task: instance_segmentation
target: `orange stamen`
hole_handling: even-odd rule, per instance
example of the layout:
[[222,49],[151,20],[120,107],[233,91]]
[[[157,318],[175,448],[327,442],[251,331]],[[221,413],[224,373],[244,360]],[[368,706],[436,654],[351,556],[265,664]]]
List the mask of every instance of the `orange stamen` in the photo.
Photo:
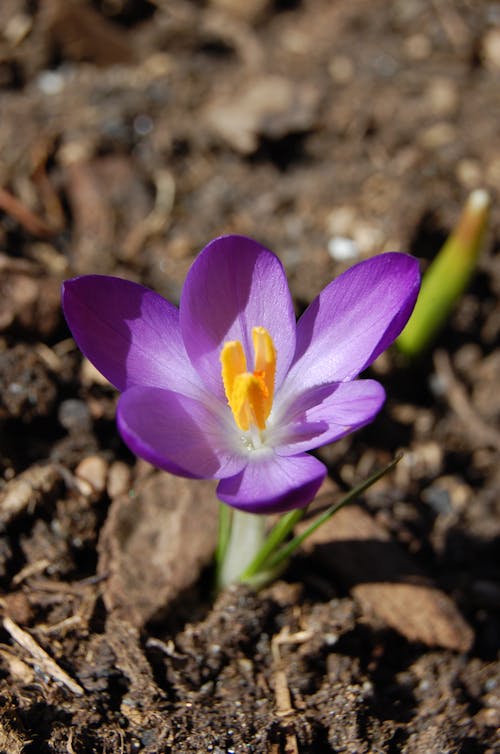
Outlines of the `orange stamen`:
[[273,401],[276,364],[276,349],[269,333],[264,327],[258,326],[252,329],[252,338],[254,350],[254,372],[248,372],[245,356],[242,345],[239,341],[230,341],[223,345],[220,358],[222,367],[221,373],[226,396],[237,426],[244,431],[248,431],[253,425],[263,432],[266,426],[266,421],[271,411]]

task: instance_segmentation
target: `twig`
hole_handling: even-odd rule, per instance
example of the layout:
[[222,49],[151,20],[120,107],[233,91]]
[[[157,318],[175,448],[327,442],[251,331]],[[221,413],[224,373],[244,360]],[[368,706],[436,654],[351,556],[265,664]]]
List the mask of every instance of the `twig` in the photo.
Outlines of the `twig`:
[[15,574],[12,580],[12,585],[19,586],[24,581],[34,575],[42,573],[51,565],[51,561],[47,558],[43,558],[27,564]]
[[0,493],[0,529],[22,514],[27,510],[31,513],[39,503],[52,494],[61,480],[61,474],[55,463],[44,466],[35,464],[8,482]]
[[280,651],[281,639],[279,634],[272,639],[271,648],[273,660],[273,666],[274,685],[276,705],[276,714],[280,717],[285,717],[293,714],[294,710],[292,706],[291,697]]
[[[292,705],[292,701],[286,674],[284,668],[280,650],[280,646],[284,644],[299,644],[310,639],[312,635],[309,631],[300,631],[291,635],[286,626],[280,633],[274,636],[271,643],[271,650],[273,661],[273,669],[274,685],[276,705],[276,713],[278,717],[283,718],[293,716],[295,711]],[[286,754],[299,754],[298,742],[294,731],[292,727],[285,729],[285,750]]]
[[67,687],[74,695],[82,695],[85,693],[83,688],[68,675],[48,654],[33,638],[30,634],[22,629],[10,618],[7,615],[3,620],[3,625],[5,629],[15,641],[29,653],[33,659],[43,672],[57,682]]
[[6,190],[0,187],[0,209],[17,220],[28,232],[37,237],[46,238],[51,238],[54,234],[54,230],[41,218],[31,210],[25,206],[22,202]]

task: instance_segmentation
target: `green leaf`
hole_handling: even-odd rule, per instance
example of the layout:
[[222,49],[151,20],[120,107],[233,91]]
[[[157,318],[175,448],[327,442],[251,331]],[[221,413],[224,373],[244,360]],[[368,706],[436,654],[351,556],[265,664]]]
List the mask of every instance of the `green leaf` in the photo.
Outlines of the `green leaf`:
[[478,257],[481,250],[488,222],[490,203],[490,197],[486,191],[477,189],[470,194],[456,228],[440,250],[423,277],[421,289],[415,308],[409,321],[396,342],[399,349],[409,357],[415,357],[428,347],[447,320],[452,309],[467,287],[476,267]]

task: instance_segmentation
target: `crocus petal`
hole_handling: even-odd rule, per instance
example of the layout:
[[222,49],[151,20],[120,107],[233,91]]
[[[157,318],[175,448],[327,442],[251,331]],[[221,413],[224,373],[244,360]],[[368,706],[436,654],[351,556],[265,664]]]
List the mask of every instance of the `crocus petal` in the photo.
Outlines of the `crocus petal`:
[[229,446],[224,420],[201,401],[170,391],[157,388],[135,386],[124,392],[120,398],[117,410],[118,427],[125,442],[134,453],[158,467],[178,475],[196,478],[220,478],[238,473],[248,460],[234,453]]
[[297,323],[297,345],[295,358],[287,379],[287,388],[306,387],[327,383],[352,379],[376,359],[393,341],[402,330],[412,311],[418,294],[420,280],[417,260],[407,255],[387,252],[353,266],[329,284],[311,304]]
[[74,338],[82,352],[111,383],[121,391],[137,384],[155,386],[195,394],[200,392],[200,382],[186,354],[180,331],[178,310],[161,296],[137,283],[109,276],[89,275],[66,281],[63,285],[62,300],[64,313]]
[[270,454],[249,462],[237,475],[221,480],[217,488],[217,495],[221,500],[234,507],[248,512],[261,514],[278,513],[305,506],[313,499],[326,474],[326,468],[319,460],[307,454],[280,457],[274,454]]
[[371,422],[381,407],[385,399],[385,391],[379,383],[373,380],[357,380],[352,382],[336,383],[309,388],[296,398],[290,406],[276,407],[277,416],[275,429],[270,431],[269,442],[275,447],[278,454],[289,455],[313,449],[334,441]]
[[253,240],[240,236],[225,236],[214,240],[203,250],[194,262],[187,276],[180,301],[180,321],[183,338],[189,357],[211,391],[222,397],[223,389],[219,356],[224,342],[236,340],[242,343],[246,356],[248,369],[252,372],[254,358],[251,334],[253,326],[262,326],[270,333],[277,351],[276,388],[280,385],[290,365],[295,348],[295,319],[293,306],[283,266],[275,255]]

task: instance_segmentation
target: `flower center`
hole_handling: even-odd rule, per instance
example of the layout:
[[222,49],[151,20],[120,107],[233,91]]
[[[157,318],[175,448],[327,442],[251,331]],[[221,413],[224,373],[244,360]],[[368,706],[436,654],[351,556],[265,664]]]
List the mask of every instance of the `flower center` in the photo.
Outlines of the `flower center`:
[[252,327],[252,337],[254,352],[254,372],[248,372],[245,354],[240,341],[230,341],[224,344],[220,357],[222,368],[221,372],[226,396],[236,424],[241,430],[246,431],[255,426],[261,431],[265,429],[267,419],[272,407],[276,366],[276,350],[272,339],[268,331],[262,326]]

